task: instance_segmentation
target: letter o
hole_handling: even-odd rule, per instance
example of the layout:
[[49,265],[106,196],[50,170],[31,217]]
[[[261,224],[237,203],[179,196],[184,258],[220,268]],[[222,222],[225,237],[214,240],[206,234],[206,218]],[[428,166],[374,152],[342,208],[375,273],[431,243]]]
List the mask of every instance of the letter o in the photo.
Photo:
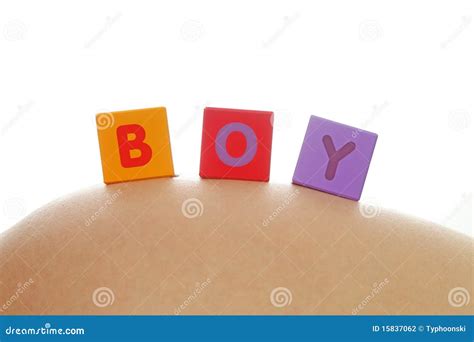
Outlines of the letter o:
[[[221,161],[228,166],[235,167],[240,167],[244,166],[248,164],[252,161],[256,154],[257,150],[257,138],[252,128],[247,125],[240,123],[233,122],[226,125],[220,129],[218,133],[216,138],[215,149],[218,156]],[[229,155],[227,151],[226,144],[229,135],[234,132],[238,132],[242,133],[245,137],[247,143],[246,150],[242,156],[236,158]]]

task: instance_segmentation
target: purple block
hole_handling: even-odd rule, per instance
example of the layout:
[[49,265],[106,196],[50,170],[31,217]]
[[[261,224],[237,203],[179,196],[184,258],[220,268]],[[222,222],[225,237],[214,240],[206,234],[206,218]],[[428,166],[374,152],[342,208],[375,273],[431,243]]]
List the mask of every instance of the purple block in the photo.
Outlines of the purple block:
[[360,199],[377,139],[377,134],[314,116],[311,116],[293,178],[293,183],[357,201]]

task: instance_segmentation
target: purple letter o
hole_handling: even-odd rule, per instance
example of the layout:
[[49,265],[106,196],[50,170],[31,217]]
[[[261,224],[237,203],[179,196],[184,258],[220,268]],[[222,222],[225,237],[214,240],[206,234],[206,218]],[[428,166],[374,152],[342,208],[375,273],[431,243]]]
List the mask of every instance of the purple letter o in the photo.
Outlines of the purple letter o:
[[[257,151],[257,139],[255,134],[252,128],[247,125],[240,123],[234,122],[226,125],[220,129],[217,135],[215,143],[215,149],[218,156],[221,161],[228,166],[235,167],[240,167],[246,165],[252,161]],[[245,137],[247,143],[246,150],[241,157],[236,158],[229,155],[226,148],[226,143],[229,135],[234,132],[238,132],[242,133]]]

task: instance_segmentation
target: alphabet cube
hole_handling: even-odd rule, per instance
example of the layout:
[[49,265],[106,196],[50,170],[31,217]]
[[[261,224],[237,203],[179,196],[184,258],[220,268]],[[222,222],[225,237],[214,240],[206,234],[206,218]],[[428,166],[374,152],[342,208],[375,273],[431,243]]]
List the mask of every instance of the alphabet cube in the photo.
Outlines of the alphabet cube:
[[271,153],[273,129],[273,113],[268,111],[261,111],[215,108],[204,108],[203,130],[201,152],[200,177],[205,178],[233,179],[262,181],[268,181],[270,173]]
[[377,134],[359,129],[315,116],[311,116],[293,178],[293,183],[354,200],[359,200],[361,195],[377,139]]
[[174,176],[174,171],[171,150],[166,109],[165,107],[122,111],[96,114],[96,118],[104,182],[107,184],[126,181],[159,177]]

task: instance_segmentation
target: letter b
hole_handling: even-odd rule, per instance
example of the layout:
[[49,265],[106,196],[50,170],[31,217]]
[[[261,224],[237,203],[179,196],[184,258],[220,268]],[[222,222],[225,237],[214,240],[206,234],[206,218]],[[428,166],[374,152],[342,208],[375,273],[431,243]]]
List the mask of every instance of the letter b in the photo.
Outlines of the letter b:
[[[144,128],[137,124],[120,125],[117,129],[117,138],[119,150],[121,165],[125,168],[137,167],[145,165],[152,159],[152,151],[151,146],[144,142],[146,134]],[[138,157],[132,157],[131,153],[133,150],[137,150],[141,153]],[[134,135],[133,139],[129,141],[129,135]]]

